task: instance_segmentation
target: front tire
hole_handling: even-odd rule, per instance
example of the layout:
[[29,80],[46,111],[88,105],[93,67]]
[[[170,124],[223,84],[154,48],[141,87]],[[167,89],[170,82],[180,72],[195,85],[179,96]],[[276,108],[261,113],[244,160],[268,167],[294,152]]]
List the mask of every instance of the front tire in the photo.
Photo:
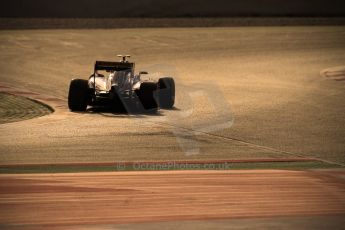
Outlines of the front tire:
[[89,93],[88,81],[83,79],[73,79],[70,84],[68,98],[68,106],[71,111],[85,111],[88,105]]

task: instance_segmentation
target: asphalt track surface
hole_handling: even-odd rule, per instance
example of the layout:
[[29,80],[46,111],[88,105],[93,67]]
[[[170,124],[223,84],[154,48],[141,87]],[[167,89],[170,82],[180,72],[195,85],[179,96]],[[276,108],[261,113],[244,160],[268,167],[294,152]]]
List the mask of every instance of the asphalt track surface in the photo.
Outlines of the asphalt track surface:
[[[345,27],[273,27],[166,29],[70,30],[28,30],[0,32],[0,77],[2,90],[16,90],[19,94],[35,96],[57,109],[53,114],[35,119],[0,125],[0,164],[30,164],[107,162],[138,161],[276,159],[313,157],[342,166],[345,162],[345,105],[345,82],[342,74],[334,73],[345,64]],[[88,78],[95,60],[113,60],[117,53],[132,54],[138,70],[148,70],[153,78],[165,75],[176,77],[177,86],[176,106],[173,110],[163,110],[156,114],[117,114],[105,112],[70,113],[65,105],[70,78],[77,76]],[[295,183],[301,183],[310,196],[301,198],[302,205],[289,200],[285,203],[285,194],[268,185],[264,195],[272,197],[271,191],[276,191],[279,202],[287,205],[271,204],[274,211],[283,214],[288,203],[297,209],[286,210],[286,216],[305,215],[310,228],[329,217],[337,227],[342,226],[336,215],[344,216],[343,175],[331,172],[329,177],[321,179],[305,172],[284,171],[288,178],[293,178],[290,185],[292,191],[298,191],[292,198],[298,200],[298,196],[303,196],[305,191]],[[31,182],[40,177],[47,177],[48,182],[39,188],[49,188],[49,179],[63,177],[59,174],[3,175],[4,184],[22,187],[20,191],[33,189],[30,198],[17,199],[22,195],[16,193],[8,200],[4,197],[3,202],[20,202],[8,212],[3,212],[2,223],[16,223],[16,213],[20,214],[22,205],[44,197]],[[267,178],[249,189],[250,193],[256,193],[262,183],[277,181],[273,171],[268,171]],[[212,186],[219,181],[211,176],[209,190],[211,199],[203,202],[212,202],[212,195],[218,196],[222,190]],[[31,215],[22,214],[23,221],[39,223],[37,219],[41,214],[33,211]],[[231,218],[219,212],[227,212],[225,203],[221,208],[214,208],[214,217]],[[246,206],[241,205],[237,218],[258,205]],[[210,174],[227,172],[207,172],[203,174],[198,171],[185,173],[207,178]],[[80,174],[81,178],[88,175],[101,183],[105,176],[97,174]],[[252,177],[245,177],[241,180],[234,179],[232,186],[239,185]],[[74,174],[68,174],[71,181],[87,187],[88,182],[74,181]],[[147,173],[142,180],[148,187],[155,185],[144,181],[150,179]],[[50,194],[64,192],[53,186]],[[194,196],[197,207],[203,203],[198,196]],[[172,192],[181,188],[167,185]],[[261,203],[261,198],[255,197],[253,201]],[[165,178],[167,173],[155,172]],[[130,193],[125,189],[126,196],[130,198]],[[103,205],[120,205],[102,202]],[[341,178],[331,183],[333,177]],[[135,186],[138,180],[127,186]],[[302,209],[308,203],[309,210]],[[313,193],[308,189],[316,186]],[[43,204],[35,210],[42,210]],[[272,223],[271,215],[267,223]],[[185,202],[181,207],[188,208]],[[105,182],[106,186],[115,186]],[[199,226],[193,222],[190,226]],[[199,183],[197,178],[193,183]]]
[[250,27],[228,28],[83,30],[34,30],[0,31],[0,78],[2,83],[29,91],[39,93],[57,100],[66,100],[70,78],[76,77],[87,78],[91,73],[95,60],[114,60],[117,53],[128,53],[133,55],[137,70],[148,70],[153,78],[170,75],[176,78],[177,86],[176,108],[169,111],[163,110],[157,115],[133,115],[105,113],[70,113],[63,102],[57,113],[37,119],[0,126],[1,164],[31,163],[106,162],[138,160],[233,159],[295,157],[299,155],[320,158],[345,164],[344,81],[338,81],[320,75],[321,70],[345,64],[345,27]]
[[[312,220],[302,225],[294,225],[288,222],[274,222],[274,218],[293,216],[312,216],[316,219],[323,216],[335,218],[332,223],[324,223],[315,229],[325,229],[325,227],[339,227],[345,212],[345,200],[344,171],[301,171],[265,170],[229,171],[183,171],[153,172],[79,173],[55,174],[24,174],[0,175],[1,196],[0,201],[1,208],[0,215],[2,226],[12,229],[123,229],[116,225],[132,223],[130,229],[136,228],[152,229],[152,222],[167,222],[164,228],[173,227],[172,221],[205,220],[203,228],[216,229],[217,223],[212,220],[223,219],[231,220],[242,218],[244,223],[246,219],[272,218],[271,227],[276,229],[280,227],[292,227],[300,229],[311,229],[314,225]],[[222,224],[223,229],[228,229],[235,224],[230,221]],[[257,228],[252,223],[250,228]]]

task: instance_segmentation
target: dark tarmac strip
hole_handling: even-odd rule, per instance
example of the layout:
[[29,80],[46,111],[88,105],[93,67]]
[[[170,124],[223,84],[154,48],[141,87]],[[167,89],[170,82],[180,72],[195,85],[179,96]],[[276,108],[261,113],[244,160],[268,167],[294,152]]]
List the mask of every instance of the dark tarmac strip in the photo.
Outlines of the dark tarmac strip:
[[0,174],[0,225],[9,229],[61,229],[82,226],[82,230],[93,225],[92,229],[102,229],[102,225],[132,223],[192,220],[200,220],[207,221],[215,219],[289,217],[313,217],[333,215],[345,216],[345,170],[337,170],[291,171],[287,170],[264,170],[206,171],[173,171],[78,173],[44,174]]
[[323,168],[339,168],[338,165],[326,163],[317,159],[309,158],[260,158],[252,159],[235,159],[213,160],[182,160],[160,161],[129,161],[107,162],[81,162],[59,163],[33,164],[21,163],[23,164],[0,164],[0,173],[4,174],[13,173],[63,173],[70,172],[74,173],[79,172],[101,172],[124,171],[140,171],[173,170],[230,170],[253,169],[284,169],[297,170]]

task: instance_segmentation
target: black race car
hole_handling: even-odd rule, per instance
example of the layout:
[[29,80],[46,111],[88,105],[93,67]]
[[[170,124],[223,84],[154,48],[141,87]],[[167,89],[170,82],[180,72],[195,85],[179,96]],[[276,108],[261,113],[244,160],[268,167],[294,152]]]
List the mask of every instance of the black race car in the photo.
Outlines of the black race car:
[[170,77],[161,77],[158,81],[148,80],[141,80],[141,75],[149,73],[142,71],[137,74],[134,73],[135,68],[135,64],[127,60],[131,55],[117,55],[122,58],[120,62],[100,61],[96,61],[93,73],[88,80],[82,79],[72,79],[69,89],[68,100],[68,106],[71,111],[86,111],[88,106],[109,106],[115,109],[124,109],[128,112],[137,111],[156,111],[160,108],[169,109],[173,107],[175,100],[175,86],[174,79]]

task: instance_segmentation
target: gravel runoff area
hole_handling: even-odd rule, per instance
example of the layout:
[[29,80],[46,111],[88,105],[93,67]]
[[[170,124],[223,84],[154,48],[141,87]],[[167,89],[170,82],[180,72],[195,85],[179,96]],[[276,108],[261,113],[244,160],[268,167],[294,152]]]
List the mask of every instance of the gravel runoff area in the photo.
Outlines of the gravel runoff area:
[[[285,170],[272,170],[196,171],[107,172],[97,173],[26,174],[0,174],[0,227],[10,229],[157,229],[153,226],[164,226],[163,229],[177,229],[182,227],[185,221],[196,220],[203,221],[203,229],[228,229],[235,224],[245,229],[286,229],[290,226],[294,229],[341,229],[345,213],[344,170],[289,171]],[[252,218],[267,218],[271,220],[265,223],[262,219],[258,223]],[[188,227],[195,227],[201,224],[196,223],[192,224],[187,222]],[[320,218],[327,221],[320,224]],[[121,225],[117,228],[117,224],[130,224]],[[290,218],[277,220],[283,217]],[[240,224],[235,222],[242,220]]]

